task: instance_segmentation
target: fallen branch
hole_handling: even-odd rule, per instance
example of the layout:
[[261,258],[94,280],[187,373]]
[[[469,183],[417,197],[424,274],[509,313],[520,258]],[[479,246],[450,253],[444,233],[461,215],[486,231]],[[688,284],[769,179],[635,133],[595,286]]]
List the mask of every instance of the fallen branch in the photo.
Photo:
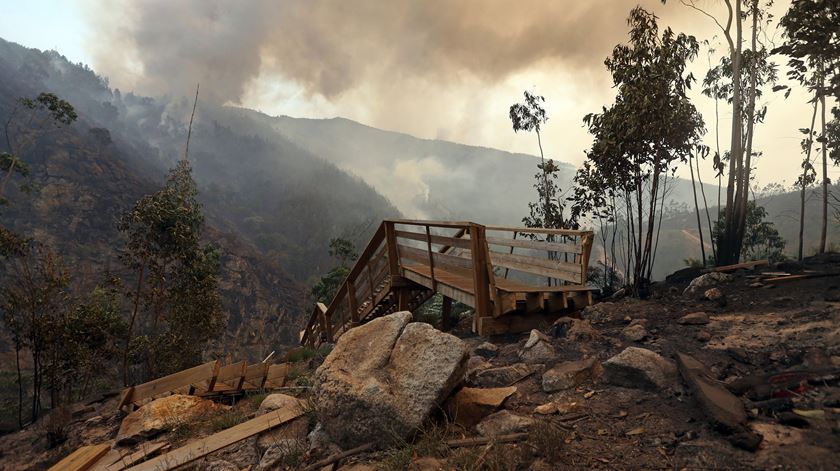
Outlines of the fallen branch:
[[491,443],[506,443],[520,441],[527,439],[528,437],[528,433],[517,433],[515,434],[503,435],[491,437],[481,437],[451,440],[446,442],[446,445],[451,448],[475,446],[485,445]]
[[368,443],[358,447],[339,453],[329,456],[329,457],[316,462],[302,469],[302,471],[312,471],[317,470],[346,458],[369,450],[373,448],[373,443]]

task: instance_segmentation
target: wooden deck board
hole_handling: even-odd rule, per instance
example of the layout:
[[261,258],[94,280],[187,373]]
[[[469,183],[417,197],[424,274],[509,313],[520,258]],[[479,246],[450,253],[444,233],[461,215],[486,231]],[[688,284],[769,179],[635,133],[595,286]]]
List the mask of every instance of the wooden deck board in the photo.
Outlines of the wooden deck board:
[[109,444],[100,444],[96,445],[89,445],[83,446],[77,449],[72,453],[51,467],[48,471],[85,471],[89,469],[107,453],[111,447]]
[[144,462],[130,468],[129,471],[166,471],[174,469],[257,434],[288,422],[304,414],[303,408],[289,408],[270,412],[189,444],[153,459]]

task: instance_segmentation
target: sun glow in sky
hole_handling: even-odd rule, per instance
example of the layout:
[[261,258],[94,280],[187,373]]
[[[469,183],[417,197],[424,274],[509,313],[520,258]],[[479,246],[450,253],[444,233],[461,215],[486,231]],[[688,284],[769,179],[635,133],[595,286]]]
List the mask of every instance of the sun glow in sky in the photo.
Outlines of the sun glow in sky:
[[[581,117],[611,103],[615,93],[602,62],[616,42],[626,40],[626,13],[638,3],[656,12],[664,26],[721,44],[713,22],[673,1],[664,6],[657,0],[602,0],[599,8],[587,8],[576,2],[538,3],[512,11],[506,2],[481,3],[487,8],[471,8],[469,1],[446,3],[445,12],[423,7],[425,3],[332,2],[278,2],[258,1],[238,3],[198,0],[171,3],[152,0],[142,2],[67,0],[0,0],[0,37],[31,47],[57,50],[72,61],[87,63],[116,87],[144,94],[184,94],[198,82],[220,92],[219,100],[274,114],[316,118],[342,116],[384,129],[531,154],[538,153],[534,136],[511,131],[506,109],[527,89],[545,96],[550,119],[544,129],[544,145],[547,155],[579,166],[591,141]],[[756,141],[764,155],[758,160],[757,185],[777,182],[791,186],[799,172],[801,136],[797,129],[807,126],[811,114],[804,93],[796,91],[786,101],[781,94],[768,94],[768,120],[757,128]],[[715,148],[715,101],[702,96],[697,85],[691,95],[707,124],[706,143]],[[728,149],[729,107],[720,103],[721,150]],[[709,65],[705,47],[690,69],[701,79]],[[772,9],[778,19],[790,2],[781,0]],[[708,160],[703,169],[707,183],[714,172]],[[535,18],[555,15],[556,24]],[[840,177],[840,169],[832,168],[831,178]],[[703,1],[712,10],[719,2]],[[486,42],[489,37],[502,38],[494,43]],[[678,174],[688,177],[687,167]]]

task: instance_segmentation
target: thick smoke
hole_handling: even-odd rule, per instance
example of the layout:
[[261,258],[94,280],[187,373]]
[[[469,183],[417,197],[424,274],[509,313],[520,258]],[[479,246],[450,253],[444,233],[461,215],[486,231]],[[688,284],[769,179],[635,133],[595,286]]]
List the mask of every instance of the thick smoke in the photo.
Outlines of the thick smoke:
[[[97,68],[112,77],[116,82],[145,93],[187,95],[197,81],[217,101],[239,103],[255,79],[275,78],[296,83],[310,96],[319,95],[331,101],[352,90],[404,82],[425,82],[447,87],[466,81],[491,85],[533,65],[554,62],[577,68],[598,67],[614,45],[626,35],[625,17],[638,0],[589,0],[585,1],[433,0],[322,0],[291,1],[260,0],[233,2],[218,0],[150,0],[141,2],[127,1],[98,2],[88,6],[96,36]],[[642,0],[643,7],[661,7],[659,0]]]

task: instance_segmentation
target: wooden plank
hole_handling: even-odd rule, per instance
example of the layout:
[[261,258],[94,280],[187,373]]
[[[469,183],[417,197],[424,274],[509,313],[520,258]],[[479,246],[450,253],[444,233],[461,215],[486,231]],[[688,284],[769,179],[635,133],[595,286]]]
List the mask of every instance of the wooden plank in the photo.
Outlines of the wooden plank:
[[[434,263],[452,268],[472,269],[472,261],[468,258],[434,252],[433,257]],[[403,245],[398,245],[400,259],[405,259],[418,262],[425,265],[429,265],[429,252],[425,250],[420,249]]]
[[129,469],[131,471],[168,471],[184,465],[230,445],[288,422],[304,414],[303,408],[288,408],[274,411],[242,423],[202,439],[195,441],[161,456],[144,462]]
[[112,447],[108,444],[99,444],[97,445],[89,445],[83,446],[77,449],[72,453],[48,469],[50,471],[84,471],[89,469],[108,452]]
[[512,227],[508,226],[485,226],[486,231],[502,231],[507,232],[530,233],[561,235],[573,237],[584,236],[588,234],[593,234],[593,231],[572,230],[561,229],[543,228]]
[[[438,278],[437,291],[441,294],[461,303],[474,308],[475,298],[472,293],[461,288],[450,285],[447,280]],[[431,289],[431,279],[427,276],[416,271],[409,267],[404,267],[404,277],[427,288]]]
[[[142,443],[138,451],[120,457],[115,461],[100,468],[106,471],[121,471],[143,461],[161,451],[167,449],[170,445],[165,442],[158,442],[156,443]],[[98,471],[100,467],[93,468]]]
[[724,266],[714,267],[707,271],[714,272],[720,272],[733,271],[739,269],[746,269],[753,268],[758,266],[762,266],[769,265],[769,260],[760,260],[756,261],[752,261],[748,262],[729,265]]
[[[440,245],[444,247],[456,247],[466,249],[470,249],[470,241],[462,238],[459,238],[430,234],[429,238],[432,244]],[[425,234],[406,231],[396,230],[395,233],[397,238],[401,238],[423,242],[427,242],[427,238]]]
[[446,221],[424,220],[396,219],[386,219],[385,222],[395,224],[418,226],[443,227],[448,228],[458,228],[458,229],[470,226],[475,223],[464,221]]
[[568,281],[581,284],[581,266],[576,264],[524,256],[520,255],[512,255],[495,252],[491,252],[490,257],[494,266],[498,266],[507,267],[519,271]]
[[223,389],[227,391],[232,390],[237,391],[241,389],[243,385],[247,364],[244,360],[221,367],[213,390],[218,391]]
[[131,404],[136,404],[146,399],[159,395],[171,392],[177,389],[192,386],[197,386],[205,384],[212,389],[216,379],[219,369],[219,361],[213,361],[145,383],[127,389],[121,402],[119,408]]
[[472,243],[471,249],[473,261],[473,292],[475,300],[475,317],[480,318],[486,316],[493,316],[490,307],[491,300],[490,295],[490,288],[488,274],[488,261],[487,246],[485,238],[484,227],[476,224],[470,225],[470,239]]
[[268,363],[257,363],[248,366],[246,370],[243,388],[247,390],[262,389],[265,383],[268,370]]
[[553,251],[558,252],[580,254],[584,248],[579,244],[574,244],[550,242],[525,239],[512,239],[492,237],[487,237],[488,244],[492,245],[530,249],[542,251]]
[[283,387],[289,371],[289,363],[282,363],[280,364],[274,364],[269,366],[265,385],[265,389],[274,389]]

